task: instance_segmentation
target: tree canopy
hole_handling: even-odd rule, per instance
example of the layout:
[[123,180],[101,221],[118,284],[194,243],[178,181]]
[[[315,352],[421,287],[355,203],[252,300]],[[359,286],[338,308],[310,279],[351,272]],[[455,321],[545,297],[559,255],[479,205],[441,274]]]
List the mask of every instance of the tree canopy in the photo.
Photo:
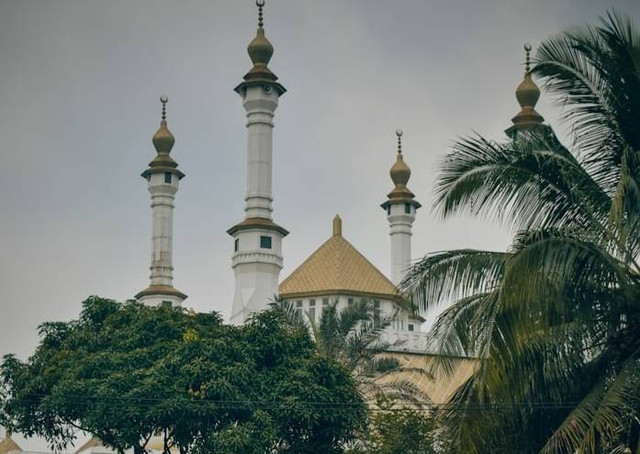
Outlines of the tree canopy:
[[40,328],[41,340],[33,356],[24,362],[11,355],[5,356],[0,367],[0,422],[26,435],[43,437],[55,448],[60,449],[68,445],[80,430],[93,434],[120,452],[131,447],[137,453],[143,453],[147,442],[155,434],[164,438],[166,450],[173,447],[183,453],[215,453],[314,452],[339,452],[362,426],[367,412],[362,398],[348,372],[332,359],[317,353],[306,330],[291,324],[283,315],[273,311],[262,313],[242,327],[224,325],[217,314],[192,313],[171,306],[149,307],[136,302],[121,303],[92,296],[85,301],[79,318],[73,321],[45,323]]
[[546,39],[538,49],[533,73],[542,78],[547,91],[563,106],[563,120],[569,124],[573,141],[571,150],[562,145],[548,127],[524,132],[511,141],[492,141],[478,136],[459,140],[443,165],[437,185],[436,209],[446,218],[463,212],[511,224],[517,232],[509,252],[459,250],[434,253],[416,264],[403,285],[424,310],[446,301],[449,305],[433,329],[435,347],[451,357],[441,357],[436,364],[451,373],[458,355],[471,355],[481,359],[476,373],[458,391],[443,418],[456,443],[450,452],[475,453],[594,453],[639,452],[640,400],[640,100],[640,35],[628,17],[611,12],[599,23]]

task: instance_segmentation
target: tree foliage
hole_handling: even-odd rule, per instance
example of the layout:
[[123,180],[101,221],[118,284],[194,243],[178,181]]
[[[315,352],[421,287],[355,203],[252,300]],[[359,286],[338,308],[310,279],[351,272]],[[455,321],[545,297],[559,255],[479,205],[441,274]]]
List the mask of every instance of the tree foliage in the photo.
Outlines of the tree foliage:
[[640,143],[640,36],[628,17],[610,12],[600,23],[546,39],[540,46],[533,71],[544,80],[547,91],[563,106],[563,118],[570,126],[573,140],[571,151],[563,146],[548,128],[520,135],[512,142],[493,142],[477,136],[460,140],[446,159],[438,182],[436,207],[445,218],[464,212],[510,224],[518,231],[507,253],[470,250],[447,251],[430,255],[418,263],[404,282],[404,287],[425,310],[444,302],[449,304],[434,326],[434,345],[445,355],[434,364],[450,374],[455,369],[457,355],[474,355],[482,360],[475,374],[458,390],[443,420],[456,443],[451,452],[474,453],[584,453],[613,453],[639,449],[638,430],[640,419]]
[[366,410],[360,394],[347,371],[333,360],[317,353],[306,330],[293,325],[280,314],[271,310],[259,315],[242,327],[223,325],[218,314],[191,313],[170,306],[148,307],[135,302],[120,303],[91,296],[84,304],[79,319],[66,323],[45,323],[40,328],[41,341],[33,356],[24,362],[11,355],[5,356],[0,369],[1,423],[26,435],[44,437],[55,449],[62,449],[73,440],[78,430],[93,434],[120,452],[129,448],[141,454],[151,436],[160,435],[165,439],[165,451],[172,447],[182,452],[258,453],[271,452],[339,452],[362,426]]
[[378,454],[435,454],[439,452],[438,447],[435,419],[421,409],[406,407],[406,403],[379,394],[371,411],[369,430],[367,436],[363,441],[363,446],[348,452],[355,454],[359,453]]

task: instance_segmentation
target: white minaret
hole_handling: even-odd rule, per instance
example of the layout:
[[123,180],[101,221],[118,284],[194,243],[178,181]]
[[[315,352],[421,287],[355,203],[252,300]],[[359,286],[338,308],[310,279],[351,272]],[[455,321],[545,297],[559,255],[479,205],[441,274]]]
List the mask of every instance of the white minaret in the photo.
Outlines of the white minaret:
[[234,89],[242,98],[247,117],[247,169],[245,205],[245,219],[227,231],[234,238],[234,251],[232,257],[232,265],[235,275],[235,292],[231,318],[232,324],[243,324],[251,314],[266,309],[277,293],[279,274],[283,266],[282,247],[282,239],[289,233],[285,229],[274,223],[272,217],[272,137],[274,113],[278,105],[278,99],[286,91],[267,66],[273,53],[273,45],[266,39],[263,26],[262,11],[264,0],[258,0],[259,16],[257,34],[248,47],[248,52],[254,66],[244,77],[244,81]]
[[173,229],[173,214],[175,194],[178,190],[179,182],[185,175],[177,169],[178,165],[171,157],[170,152],[176,140],[167,127],[166,114],[166,104],[169,99],[163,96],[161,100],[162,104],[162,119],[158,130],[153,137],[153,143],[158,155],[149,164],[149,168],[142,173],[142,177],[148,181],[148,189],[151,195],[152,221],[152,244],[150,284],[146,289],[138,293],[135,298],[146,304],[155,305],[166,303],[178,306],[188,297],[173,287],[172,245]]
[[401,139],[402,131],[397,129],[398,150],[397,159],[390,171],[391,178],[395,186],[393,190],[387,195],[388,199],[380,206],[387,211],[387,217],[390,227],[391,251],[391,279],[394,284],[398,285],[404,277],[411,263],[411,247],[412,225],[415,219],[417,209],[422,205],[414,200],[415,196],[406,186],[411,174],[410,169],[403,160]]

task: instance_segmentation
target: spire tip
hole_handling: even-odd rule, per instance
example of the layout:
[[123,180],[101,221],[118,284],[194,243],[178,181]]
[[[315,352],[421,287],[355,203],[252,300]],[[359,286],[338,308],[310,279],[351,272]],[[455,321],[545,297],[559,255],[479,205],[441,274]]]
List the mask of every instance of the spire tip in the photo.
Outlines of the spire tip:
[[258,8],[258,26],[259,28],[263,28],[264,23],[263,22],[263,8],[265,4],[265,0],[256,0],[256,5]]
[[398,142],[398,153],[401,154],[402,152],[402,139],[403,132],[401,129],[397,129],[396,132],[396,134]]
[[162,95],[160,98],[160,100],[162,104],[162,121],[166,121],[166,105],[168,101],[168,97],[166,95]]
[[526,55],[525,66],[525,70],[527,74],[530,70],[530,53],[532,49],[532,48],[531,44],[527,42],[527,43],[524,44],[524,48]]

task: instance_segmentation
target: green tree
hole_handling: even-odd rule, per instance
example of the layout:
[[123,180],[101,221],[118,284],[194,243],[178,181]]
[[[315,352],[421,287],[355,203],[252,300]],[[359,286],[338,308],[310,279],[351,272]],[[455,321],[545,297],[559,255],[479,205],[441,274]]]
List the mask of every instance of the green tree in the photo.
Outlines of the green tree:
[[219,315],[190,313],[170,306],[150,307],[133,302],[123,304],[91,296],[85,303],[79,319],[66,323],[46,323],[40,327],[41,341],[33,356],[23,363],[12,355],[5,356],[0,369],[0,419],[3,424],[28,436],[44,436],[54,448],[62,449],[73,440],[78,429],[93,434],[121,452],[129,447],[142,454],[151,436],[160,435],[165,441],[165,451],[173,447],[182,452],[257,453],[272,452],[339,452],[361,427],[367,411],[357,388],[343,367],[316,352],[307,331],[292,325],[280,314],[267,311],[241,327],[223,325]]
[[384,394],[388,397],[411,400],[415,403],[428,403],[428,398],[413,383],[405,378],[408,372],[427,374],[423,369],[403,367],[397,359],[385,354],[393,345],[384,338],[384,331],[392,322],[395,314],[382,318],[376,315],[374,304],[366,298],[360,298],[340,310],[336,300],[324,307],[318,319],[297,311],[290,302],[280,300],[271,305],[275,310],[279,311],[295,325],[308,328],[316,348],[323,355],[336,359],[350,372],[366,396],[373,400],[379,394]]
[[[640,119],[640,36],[628,18],[611,12],[600,23],[546,39],[539,48],[533,72],[544,79],[546,88],[564,108],[563,115],[573,134],[573,153],[560,144],[548,128],[539,128],[520,135],[511,142],[497,143],[476,136],[459,141],[444,163],[437,187],[436,206],[444,218],[463,212],[508,222],[518,231],[508,253],[460,249],[429,255],[414,267],[403,286],[425,310],[445,301],[449,304],[434,326],[434,344],[446,355],[473,355],[480,359],[476,373],[458,390],[443,420],[456,444],[450,451],[468,453],[599,453],[640,452],[638,433],[640,398]],[[436,365],[448,373],[454,370],[456,359],[442,356]]]
[[349,453],[390,454],[434,454],[439,452],[436,447],[436,432],[435,419],[428,414],[423,409],[407,407],[405,402],[401,402],[378,394],[370,419],[369,432],[363,442],[363,446],[352,451]]

